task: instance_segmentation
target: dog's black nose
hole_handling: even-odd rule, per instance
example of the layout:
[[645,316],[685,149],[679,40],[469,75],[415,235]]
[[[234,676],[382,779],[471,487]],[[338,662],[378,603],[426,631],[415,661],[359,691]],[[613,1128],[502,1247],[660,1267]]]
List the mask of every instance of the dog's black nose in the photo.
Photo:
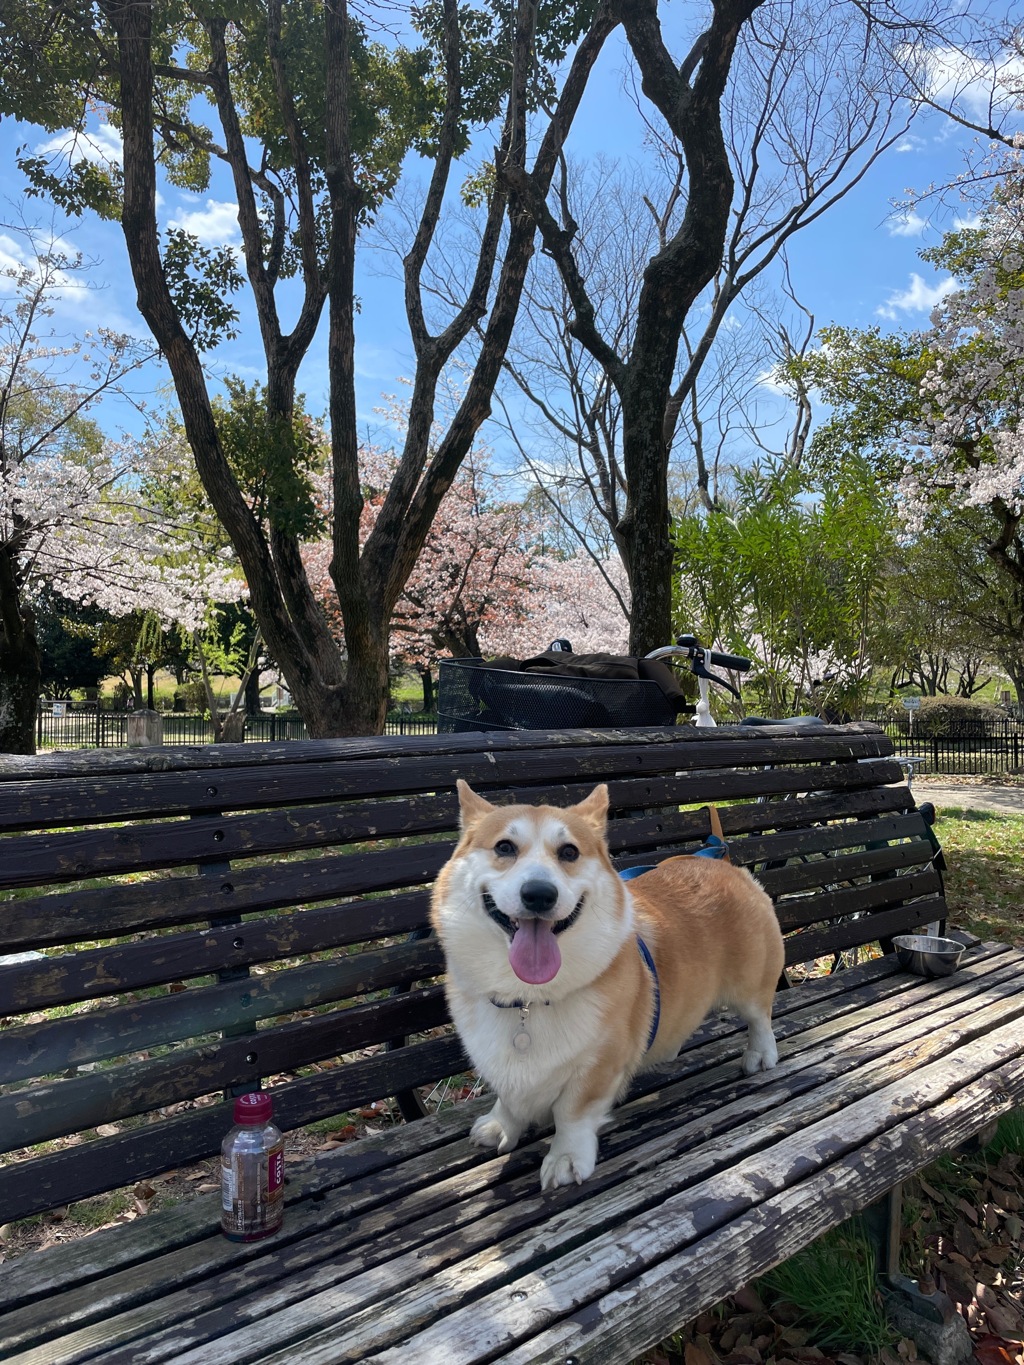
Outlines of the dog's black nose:
[[558,898],[558,889],[553,883],[537,879],[533,879],[523,882],[520,891],[520,900],[525,911],[534,916],[540,917],[549,913],[553,910]]

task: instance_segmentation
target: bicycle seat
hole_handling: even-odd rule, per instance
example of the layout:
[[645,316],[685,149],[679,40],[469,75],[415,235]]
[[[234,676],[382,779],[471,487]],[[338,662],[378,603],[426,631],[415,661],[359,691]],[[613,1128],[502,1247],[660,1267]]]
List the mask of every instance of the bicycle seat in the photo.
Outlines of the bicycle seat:
[[755,716],[747,716],[738,723],[742,726],[760,727],[767,726],[792,726],[804,728],[812,728],[826,724],[820,717],[813,715],[802,715],[788,718],[767,718]]

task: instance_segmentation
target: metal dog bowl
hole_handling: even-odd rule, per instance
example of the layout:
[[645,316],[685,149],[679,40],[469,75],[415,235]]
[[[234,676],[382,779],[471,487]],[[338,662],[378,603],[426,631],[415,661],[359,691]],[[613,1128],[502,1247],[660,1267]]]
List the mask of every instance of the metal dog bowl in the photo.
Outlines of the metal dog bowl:
[[901,935],[893,939],[899,961],[902,967],[918,975],[925,977],[947,976],[958,968],[965,947],[954,939],[927,935]]

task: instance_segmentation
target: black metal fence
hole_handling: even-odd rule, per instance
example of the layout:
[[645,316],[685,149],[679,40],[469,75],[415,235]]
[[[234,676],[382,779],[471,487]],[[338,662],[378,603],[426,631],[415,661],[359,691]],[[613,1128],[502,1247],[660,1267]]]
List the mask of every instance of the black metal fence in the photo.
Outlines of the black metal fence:
[[[975,736],[920,737],[906,733],[904,726],[885,725],[899,757],[918,757],[917,773],[944,775],[980,775],[1012,772],[1024,766],[1024,725],[1013,719],[986,724],[986,733]],[[117,711],[44,702],[39,706],[35,739],[39,750],[126,746],[129,711]],[[249,741],[276,742],[307,738],[306,727],[298,715],[268,712],[246,718],[245,738]],[[213,722],[201,714],[163,712],[163,741],[165,745],[203,745],[215,742]],[[436,733],[437,717],[420,713],[393,713],[388,716],[384,733],[412,735]]]
[[[72,749],[126,746],[129,711],[114,711],[91,707],[77,708],[69,704],[44,702],[39,705],[36,726],[36,749]],[[206,715],[167,711],[162,713],[164,745],[210,745],[215,739],[213,721]],[[267,712],[246,717],[245,737],[247,741],[272,742],[307,739],[306,726],[297,715]],[[436,717],[431,715],[395,713],[386,718],[385,734],[434,734],[437,728]]]
[[897,756],[916,757],[922,761],[914,767],[917,773],[945,775],[978,775],[1007,773],[1019,769],[1024,759],[1024,734],[1008,729],[1003,733],[971,737],[917,737],[890,733]]

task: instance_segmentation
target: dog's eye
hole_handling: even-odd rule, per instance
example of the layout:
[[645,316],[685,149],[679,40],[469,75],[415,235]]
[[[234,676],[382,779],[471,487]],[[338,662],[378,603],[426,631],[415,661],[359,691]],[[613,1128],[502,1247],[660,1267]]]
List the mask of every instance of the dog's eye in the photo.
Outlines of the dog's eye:
[[497,856],[503,858],[514,858],[517,854],[517,849],[515,844],[511,840],[503,839],[498,841],[494,847],[494,851]]
[[559,847],[557,855],[560,861],[569,862],[575,862],[579,857],[579,849],[574,845],[570,843],[566,843]]

